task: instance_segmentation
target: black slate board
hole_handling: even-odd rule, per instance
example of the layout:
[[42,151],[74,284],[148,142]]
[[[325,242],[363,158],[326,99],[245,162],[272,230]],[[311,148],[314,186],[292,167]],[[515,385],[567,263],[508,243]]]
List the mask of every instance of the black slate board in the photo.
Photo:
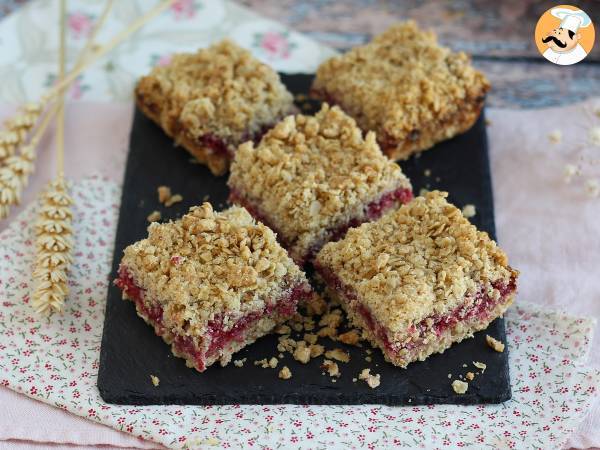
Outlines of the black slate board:
[[[122,301],[119,290],[111,284],[108,293],[98,381],[100,395],[108,403],[144,405],[149,404],[381,404],[393,405],[442,403],[459,404],[496,403],[507,401],[511,397],[507,351],[498,354],[485,345],[485,333],[505,341],[504,319],[495,320],[488,329],[440,354],[410,365],[405,371],[386,363],[378,350],[373,350],[371,363],[365,362],[366,350],[322,340],[327,348],[346,347],[352,356],[349,364],[339,363],[342,375],[335,383],[318,368],[324,358],[315,358],[306,365],[299,364],[287,353],[275,371],[254,366],[253,361],[276,355],[277,336],[267,336],[238,353],[236,359],[249,358],[243,368],[213,366],[202,374],[186,367],[183,360],[172,356],[169,347],[136,315],[133,303]],[[189,154],[181,148],[174,148],[171,140],[152,122],[136,110],[133,125],[116,240],[111,280],[116,277],[116,272],[124,247],[146,236],[146,216],[155,209],[161,210],[164,219],[180,217],[190,207],[201,203],[206,195],[220,209],[226,207],[227,190],[225,177],[213,177],[205,166],[191,163]],[[477,214],[472,220],[480,228],[494,236],[493,202],[484,119],[483,115],[470,131],[400,165],[412,181],[416,194],[422,188],[449,190],[451,201],[461,207],[468,203],[476,205]],[[458,395],[453,392],[448,375],[457,376],[475,370],[472,361],[487,363],[487,371],[470,383],[467,394]],[[158,205],[156,187],[163,184],[171,186],[174,193],[181,193],[185,200],[169,209]],[[282,75],[283,81],[294,94],[306,93],[312,80],[311,75]],[[366,366],[381,374],[381,386],[371,390],[363,381],[352,382]],[[278,379],[278,369],[284,365],[290,367],[294,377],[286,381]],[[150,374],[160,377],[159,388],[151,385]],[[431,170],[431,176],[425,176],[425,169]]]

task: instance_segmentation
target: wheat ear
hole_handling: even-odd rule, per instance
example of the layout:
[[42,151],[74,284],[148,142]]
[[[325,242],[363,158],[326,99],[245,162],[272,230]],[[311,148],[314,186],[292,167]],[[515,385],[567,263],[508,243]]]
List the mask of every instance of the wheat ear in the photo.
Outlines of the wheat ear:
[[[20,203],[21,193],[26,186],[30,175],[34,170],[34,162],[38,144],[51,121],[57,113],[59,108],[55,107],[47,111],[40,125],[36,128],[32,137],[28,143],[24,145],[28,132],[23,127],[19,128],[18,140],[14,138],[10,149],[13,154],[0,163],[0,219],[6,218],[10,211],[10,206]],[[82,66],[85,62],[94,44],[97,34],[105,22],[114,0],[108,0],[102,13],[89,36],[85,45],[75,65],[75,69]],[[17,119],[22,123],[34,123],[36,119],[33,113],[28,113],[26,118]],[[17,147],[20,147],[20,151],[14,154]],[[0,142],[0,152],[3,146]]]
[[[68,188],[64,178],[64,95],[57,100],[57,125],[56,134],[57,166],[58,174],[56,180],[50,183],[41,196],[41,209],[36,226],[36,244],[37,254],[33,276],[36,286],[32,297],[34,310],[41,314],[47,314],[53,311],[57,312],[61,311],[68,292],[68,281],[67,274],[71,261],[71,252],[73,247],[71,222],[72,218],[71,206],[73,202],[68,193]],[[66,9],[66,0],[60,0],[60,42],[59,65],[59,79],[64,79],[65,63],[66,29],[65,25]]]

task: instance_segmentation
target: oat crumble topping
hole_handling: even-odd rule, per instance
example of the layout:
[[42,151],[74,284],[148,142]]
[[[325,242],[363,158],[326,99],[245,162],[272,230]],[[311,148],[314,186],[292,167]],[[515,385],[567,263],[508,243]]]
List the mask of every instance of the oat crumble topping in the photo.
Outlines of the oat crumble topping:
[[325,237],[328,230],[348,223],[350,219],[363,217],[365,205],[377,199],[384,193],[403,187],[410,189],[410,184],[398,165],[385,157],[381,152],[372,132],[368,132],[365,137],[354,121],[340,109],[326,105],[314,116],[297,115],[287,117],[266,134],[257,147],[251,142],[243,143],[237,150],[228,185],[254,206],[275,226],[283,241],[289,243],[288,248],[293,257],[305,255],[316,241]]
[[141,102],[158,110],[161,125],[169,135],[177,137],[180,128],[193,139],[210,134],[236,144],[242,142],[247,134],[258,132],[263,125],[272,123],[292,109],[293,99],[273,69],[252,56],[250,52],[227,39],[195,53],[174,54],[168,66],[156,66],[150,74],[140,79],[135,92]]
[[476,214],[476,208],[475,206],[471,204],[467,204],[462,208],[462,212],[463,216],[467,218],[471,218],[475,216]]
[[[420,30],[413,21],[394,25],[365,45],[356,47],[338,56],[334,56],[319,66],[313,86],[313,93],[322,98],[333,100],[358,121],[362,129],[375,131],[380,142],[415,142],[418,151],[427,148],[437,141],[449,138],[474,122],[479,113],[483,98],[490,87],[489,82],[482,73],[474,69],[468,56],[462,52],[456,53],[438,44],[436,36],[433,32]],[[467,119],[461,117],[469,107],[474,110]],[[432,136],[423,136],[427,132]]]
[[373,389],[374,388],[378,387],[380,384],[380,374],[370,374],[370,370],[369,368],[365,368],[360,373],[358,378],[365,381],[369,387]]
[[151,380],[152,384],[156,387],[158,387],[160,383],[160,378],[154,375],[150,375]]
[[[278,243],[273,232],[261,223],[255,221],[244,208],[234,207],[222,212],[215,212],[208,202],[193,208],[179,220],[162,224],[153,223],[148,228],[148,238],[138,241],[125,249],[121,265],[127,269],[139,287],[146,291],[147,301],[159,303],[163,309],[163,320],[166,326],[181,336],[201,334],[208,322],[217,314],[224,314],[223,327],[228,329],[241,317],[250,312],[264,310],[266,300],[275,300],[281,297],[283,285],[292,282],[308,283],[304,275]],[[178,263],[173,263],[174,254]]]
[[[486,233],[479,231],[461,214],[460,210],[446,201],[447,193],[432,191],[374,222],[365,224],[350,230],[343,240],[326,244],[316,257],[316,263],[334,272],[344,285],[352,287],[362,304],[367,306],[375,319],[393,333],[403,333],[411,324],[419,322],[433,313],[444,314],[462,304],[466,295],[475,294],[483,283],[495,296],[491,283],[500,280],[509,282],[515,271],[509,267],[506,255]],[[380,258],[382,252],[390,255],[382,266]]]
[[486,335],[486,342],[488,346],[497,352],[503,353],[501,352],[503,352],[505,348],[505,344],[498,340],[488,335]]
[[361,339],[361,337],[358,330],[354,329],[350,330],[350,331],[340,334],[337,338],[338,341],[343,343],[349,345],[359,346],[360,344],[359,343]]
[[350,361],[350,354],[345,351],[341,349],[337,348],[336,349],[330,350],[325,353],[325,357],[330,359],[334,359],[338,361],[346,363]]
[[472,372],[467,372],[465,376],[466,379],[470,381],[471,381],[475,378],[475,374]]
[[158,196],[159,203],[164,204],[171,196],[172,195],[170,187],[162,185],[157,188]]
[[294,359],[304,364],[309,363],[311,356],[311,349],[306,346],[306,341],[299,341],[296,348],[293,353]]
[[166,207],[170,207],[174,204],[182,201],[183,199],[182,195],[178,194],[177,194],[170,196],[164,203],[164,204]]
[[157,222],[161,220],[162,216],[160,212],[156,210],[152,212],[147,216],[147,221],[151,223],[153,222]]
[[292,374],[290,370],[287,366],[284,366],[279,372],[278,377],[285,380],[292,378]]
[[233,362],[234,366],[239,368],[243,367],[247,359],[248,358],[241,358],[243,359],[234,360]]
[[332,377],[340,377],[341,375],[338,364],[336,362],[326,359],[325,359],[320,367],[327,371],[328,375]]
[[468,388],[468,383],[458,380],[454,380],[452,383],[452,387],[455,393],[460,394],[464,394],[467,392]]

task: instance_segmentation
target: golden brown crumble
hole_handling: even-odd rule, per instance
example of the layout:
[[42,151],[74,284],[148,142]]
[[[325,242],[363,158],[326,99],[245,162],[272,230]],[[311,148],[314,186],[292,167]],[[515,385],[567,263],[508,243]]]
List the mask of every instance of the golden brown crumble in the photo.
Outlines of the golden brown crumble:
[[428,148],[438,141],[449,138],[471,126],[479,114],[484,97],[490,86],[484,75],[473,68],[469,57],[463,52],[455,53],[447,48],[440,46],[434,33],[419,29],[413,21],[394,25],[365,45],[356,47],[341,55],[332,57],[319,66],[312,89],[313,93],[322,98],[339,104],[347,113],[356,118],[362,129],[375,131],[380,142],[398,146],[398,151],[390,150],[395,157],[405,157],[414,151]]
[[309,346],[310,352],[310,356],[311,358],[315,358],[322,355],[325,351],[324,346],[317,344],[312,344]]
[[462,212],[463,216],[467,218],[471,218],[475,216],[476,214],[476,207],[472,204],[467,204],[462,208]]
[[353,329],[349,331],[341,334],[340,334],[337,339],[338,341],[348,345],[351,345],[358,346],[361,339],[361,337],[357,329]]
[[293,353],[294,359],[304,364],[308,363],[311,357],[311,350],[307,346],[305,341],[299,341],[296,348]]
[[158,387],[160,383],[160,378],[154,375],[150,375],[151,380],[152,384],[156,387]]
[[470,381],[471,381],[475,378],[475,374],[472,372],[467,372],[465,376],[466,379]]
[[325,359],[320,367],[327,371],[328,375],[332,377],[340,377],[341,375],[338,364],[333,361],[326,359]]
[[381,152],[372,132],[367,133],[365,138],[355,122],[339,108],[325,104],[315,116],[296,115],[287,117],[264,136],[256,148],[252,142],[246,142],[239,147],[232,165],[228,185],[261,213],[275,227],[295,259],[303,257],[315,243],[327,238],[328,230],[347,224],[353,218],[365,218],[365,205],[376,200],[383,194],[402,187],[409,189],[410,184],[398,165],[385,157]]
[[328,337],[334,340],[337,335],[337,330],[336,328],[328,327],[323,327],[318,331],[317,335],[320,337]]
[[361,371],[358,378],[361,380],[364,380],[371,389],[375,388],[379,386],[380,384],[380,374],[376,374],[374,375],[370,373],[370,368],[366,368]]
[[163,204],[168,200],[170,199],[172,195],[170,187],[162,185],[157,188],[158,196],[159,203]]
[[486,342],[488,346],[497,352],[503,353],[501,352],[503,352],[505,348],[505,344],[489,335],[486,335]]
[[483,373],[487,367],[488,366],[484,363],[480,362],[473,362],[473,365],[477,368],[481,370],[482,372]]
[[233,362],[234,366],[239,368],[243,367],[247,359],[248,358],[241,358],[243,359],[235,360]]
[[337,308],[322,316],[319,322],[319,326],[326,326],[332,328],[338,328],[341,323],[343,319],[341,310]]
[[275,333],[283,335],[292,333],[291,332],[291,328],[287,325],[283,324],[275,328]]
[[317,335],[308,333],[305,333],[303,339],[309,344],[316,344],[318,337]]
[[464,394],[467,392],[468,388],[468,383],[465,382],[460,380],[454,380],[452,383],[452,387],[455,393],[460,394]]
[[334,359],[338,361],[346,363],[350,361],[350,354],[341,349],[337,348],[336,349],[330,350],[325,353],[325,357],[330,359]]
[[170,207],[174,204],[182,201],[183,199],[182,195],[178,194],[177,194],[170,196],[164,203],[166,207]]
[[[493,293],[496,289],[490,284],[499,280],[507,284],[517,273],[509,267],[506,255],[486,233],[480,231],[461,215],[460,210],[446,201],[447,193],[432,191],[376,221],[350,230],[344,239],[326,245],[318,254],[316,260],[318,265],[332,271],[343,284],[354,290],[360,300],[370,311],[374,318],[392,333],[403,333],[413,324],[418,323],[433,313],[444,314],[453,310],[465,301],[465,296],[474,295],[483,285]],[[379,259],[382,252],[390,255],[383,266]]]
[[136,86],[136,99],[143,112],[160,125],[168,135],[184,145],[200,162],[207,163],[215,175],[225,173],[227,155],[215,155],[218,161],[210,161],[214,150],[204,146],[201,140],[204,136],[216,137],[226,145],[228,153],[233,154],[240,143],[259,133],[264,126],[270,126],[294,110],[292,95],[288,92],[275,71],[252,56],[250,52],[226,39],[209,47],[193,53],[175,54],[168,65],[155,67],[150,74],[141,78]]
[[154,211],[150,213],[147,217],[147,221],[152,223],[153,222],[157,222],[161,220],[162,216],[160,212],[161,211],[154,210]]
[[234,207],[222,212],[215,212],[209,203],[193,208],[179,220],[162,224],[153,223],[148,228],[148,238],[139,241],[126,248],[121,264],[131,275],[136,285],[145,290],[146,302],[152,304],[160,304],[163,309],[164,326],[181,336],[199,336],[209,321],[217,315],[223,315],[223,327],[226,331],[240,318],[250,312],[263,311],[267,301],[276,301],[290,285],[304,284],[309,289],[307,281],[302,271],[296,266],[276,240],[274,233],[261,223],[255,221],[244,208]]
[[290,370],[287,366],[284,366],[280,371],[278,377],[285,380],[292,378],[292,374]]

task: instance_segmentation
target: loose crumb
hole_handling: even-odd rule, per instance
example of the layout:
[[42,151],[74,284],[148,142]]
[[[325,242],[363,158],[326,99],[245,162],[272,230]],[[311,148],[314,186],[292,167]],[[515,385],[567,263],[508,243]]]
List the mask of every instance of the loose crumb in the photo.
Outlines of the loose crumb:
[[452,383],[452,387],[455,393],[459,394],[463,394],[467,392],[468,388],[468,383],[458,380],[454,380]]
[[263,368],[270,368],[268,360],[265,358],[263,359],[254,361],[254,365],[259,366],[260,366]]
[[244,359],[234,360],[233,362],[234,366],[239,368],[243,367],[244,363],[246,362],[247,358],[242,358]]
[[334,377],[340,377],[341,375],[338,364],[330,360],[327,359],[326,358],[321,366],[321,368],[325,369],[329,375],[329,376]]
[[288,352],[293,353],[294,349],[296,348],[298,344],[295,340],[290,338],[289,335],[279,336],[279,343],[276,349],[280,352]]
[[345,344],[350,345],[358,345],[361,338],[360,334],[359,334],[358,330],[354,329],[347,332],[343,333],[338,336],[337,340]]
[[380,384],[380,374],[378,374],[374,375],[370,374],[370,369],[366,368],[360,372],[358,379],[366,381],[367,385],[372,389],[378,387]]
[[160,379],[156,376],[154,375],[150,375],[151,380],[152,384],[156,387],[158,387],[160,383]]
[[293,355],[294,359],[304,364],[308,363],[310,359],[311,355],[311,351],[310,348],[306,347],[306,343],[303,341],[299,341],[297,347],[293,353]]
[[169,207],[176,203],[180,202],[184,199],[183,198],[180,194],[176,194],[172,196],[164,203],[166,207]]
[[272,357],[268,362],[269,367],[273,368],[277,368],[276,367],[278,363],[278,359],[276,357]]
[[304,341],[308,344],[316,344],[318,337],[316,334],[305,333],[304,336]]
[[476,214],[476,207],[472,204],[466,204],[462,209],[462,213],[464,217],[469,218],[474,217]]
[[557,129],[548,134],[548,138],[551,143],[556,144],[560,143],[562,139],[562,131]]
[[330,327],[326,326],[328,327],[321,328],[317,333],[319,337],[328,337],[332,339],[334,339],[337,335],[337,329],[335,328]]
[[151,222],[155,222],[160,221],[162,216],[161,215],[160,211],[155,210],[147,216],[147,221],[153,223]]
[[284,366],[279,372],[278,377],[285,380],[292,378],[292,374],[290,370],[287,366]]
[[310,352],[310,356],[311,358],[315,358],[322,355],[325,351],[323,346],[318,344],[312,344],[309,346]]
[[452,374],[450,373],[449,372],[447,376],[449,380],[450,379],[452,378]]
[[473,372],[467,372],[465,376],[466,379],[470,381],[472,381],[473,380],[475,376]]
[[322,316],[319,322],[319,326],[324,326],[332,328],[338,328],[341,323],[343,319],[341,310],[335,309],[330,312]]
[[338,361],[346,363],[350,361],[350,354],[341,349],[337,348],[336,349],[330,350],[325,353],[325,357],[327,358],[334,359]]
[[172,195],[170,187],[162,185],[158,187],[157,192],[158,190],[158,197],[159,203],[163,204],[167,202],[171,197]]
[[484,363],[480,362],[473,362],[473,365],[477,368],[482,370],[482,374],[484,372],[487,367],[488,366]]
[[357,382],[357,378],[352,378],[352,382],[356,383]]
[[321,315],[325,313],[327,307],[327,303],[321,296],[316,293],[313,293],[311,299],[306,302],[306,313],[310,316],[317,315]]
[[280,325],[275,328],[274,332],[281,335],[290,334],[291,332],[291,328],[287,325]]
[[486,344],[497,352],[503,352],[505,348],[505,344],[498,340],[488,335],[486,335]]

